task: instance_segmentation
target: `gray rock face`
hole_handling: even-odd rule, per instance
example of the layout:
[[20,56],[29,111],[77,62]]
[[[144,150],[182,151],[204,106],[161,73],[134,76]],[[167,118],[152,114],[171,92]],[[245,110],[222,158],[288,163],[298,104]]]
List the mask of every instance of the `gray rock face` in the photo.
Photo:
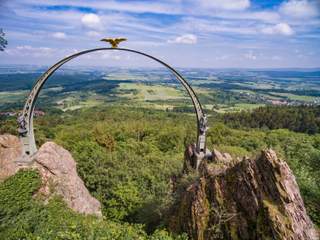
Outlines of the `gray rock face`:
[[102,216],[100,202],[96,199],[92,197],[77,173],[76,168],[76,163],[69,152],[60,146],[52,142],[48,142],[42,145],[36,154],[32,157],[34,161],[31,166],[19,166],[15,161],[21,155],[21,145],[19,140],[17,137],[9,135],[0,135],[0,181],[16,173],[21,168],[34,168],[39,170],[42,180],[42,185],[37,194],[41,194],[47,199],[48,199],[55,194],[62,196],[67,205],[74,210],[80,213]]
[[219,163],[204,163],[199,170],[199,179],[188,187],[181,193],[179,202],[172,212],[168,227],[175,232],[187,232],[191,239],[203,240],[216,239],[251,239],[318,240],[317,234],[313,224],[307,214],[294,176],[287,163],[277,157],[276,153],[271,150],[263,151],[257,159],[244,159],[240,162],[235,161],[231,166],[228,162],[224,165],[220,164],[230,159],[214,150],[214,154],[220,159]]

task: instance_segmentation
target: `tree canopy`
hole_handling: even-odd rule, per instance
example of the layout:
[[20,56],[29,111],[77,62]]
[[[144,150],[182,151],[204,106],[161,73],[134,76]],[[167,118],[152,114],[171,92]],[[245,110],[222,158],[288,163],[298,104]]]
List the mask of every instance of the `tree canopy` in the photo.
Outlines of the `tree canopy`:
[[4,51],[5,48],[8,42],[7,41],[5,38],[5,32],[4,34],[3,29],[0,28],[0,51]]

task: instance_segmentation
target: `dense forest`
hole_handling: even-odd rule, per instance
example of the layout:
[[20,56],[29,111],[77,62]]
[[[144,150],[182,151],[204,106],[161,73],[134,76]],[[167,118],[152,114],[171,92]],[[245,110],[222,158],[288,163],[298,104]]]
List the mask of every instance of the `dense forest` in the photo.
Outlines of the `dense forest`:
[[[33,172],[21,172],[0,185],[0,214],[1,218],[0,231],[2,235],[26,236],[30,239],[48,239],[44,236],[50,233],[53,239],[80,239],[92,237],[93,232],[99,236],[111,236],[104,239],[185,239],[185,236],[171,236],[166,230],[166,220],[172,206],[176,201],[175,196],[171,194],[170,178],[181,173],[183,162],[183,153],[186,145],[195,141],[196,135],[196,124],[194,116],[190,114],[138,108],[114,107],[97,107],[64,112],[52,111],[45,116],[36,118],[36,134],[39,145],[51,139],[70,151],[77,162],[78,172],[89,190],[103,205],[103,214],[106,220],[103,221],[62,210],[66,208],[60,199],[54,199],[46,206],[41,205],[37,199],[32,199],[32,194],[39,184],[37,174]],[[215,148],[221,151],[230,153],[234,156],[255,156],[261,149],[272,148],[288,162],[296,177],[309,214],[314,222],[320,227],[320,188],[318,181],[320,174],[320,134],[297,133],[286,129],[271,129],[258,125],[248,125],[243,129],[244,124],[238,124],[236,129],[216,120],[211,122],[207,138],[209,149]],[[1,119],[0,132],[16,134],[15,118]],[[316,108],[305,108],[316,116]],[[186,178],[184,183],[185,187],[192,179]],[[272,108],[256,110],[270,112]],[[21,201],[21,204],[11,205],[15,201]],[[22,199],[15,199],[20,195]],[[281,112],[280,108],[274,110]],[[302,111],[298,107],[297,112]]]
[[244,111],[233,113],[228,113],[223,115],[223,122],[229,126],[237,128],[242,127],[257,128],[280,129],[288,129],[292,131],[313,134],[319,133],[320,129],[320,106],[268,106],[264,107],[260,107],[252,111]]

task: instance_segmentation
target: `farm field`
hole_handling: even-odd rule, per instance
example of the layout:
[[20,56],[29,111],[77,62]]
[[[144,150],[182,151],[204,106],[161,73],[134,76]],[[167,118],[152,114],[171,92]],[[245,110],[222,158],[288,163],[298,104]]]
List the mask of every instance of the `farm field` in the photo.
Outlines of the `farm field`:
[[[173,76],[163,69],[121,69],[113,68],[109,70],[67,68],[57,73],[45,85],[40,97],[38,108],[54,107],[64,111],[97,106],[106,103],[110,105],[118,104],[128,106],[140,106],[165,110],[169,109],[184,108],[187,112],[192,110],[192,105],[183,88]],[[251,110],[264,105],[291,105],[316,104],[320,102],[320,70],[253,70],[235,70],[199,69],[178,69],[181,73],[193,87],[205,109],[216,113],[235,112],[246,110]],[[12,110],[16,111],[21,108],[26,97],[33,83],[44,71],[46,67],[36,68],[28,68],[18,67],[14,73],[12,66],[9,70],[3,66],[0,70],[0,111]]]

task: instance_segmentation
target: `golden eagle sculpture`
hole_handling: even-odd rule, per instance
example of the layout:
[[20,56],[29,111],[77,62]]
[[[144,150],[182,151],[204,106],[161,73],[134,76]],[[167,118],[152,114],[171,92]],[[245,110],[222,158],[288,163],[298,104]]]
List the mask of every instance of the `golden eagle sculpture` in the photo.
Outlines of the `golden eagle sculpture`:
[[111,44],[112,48],[117,48],[119,43],[128,40],[125,38],[104,38],[100,40],[106,42],[107,42]]

